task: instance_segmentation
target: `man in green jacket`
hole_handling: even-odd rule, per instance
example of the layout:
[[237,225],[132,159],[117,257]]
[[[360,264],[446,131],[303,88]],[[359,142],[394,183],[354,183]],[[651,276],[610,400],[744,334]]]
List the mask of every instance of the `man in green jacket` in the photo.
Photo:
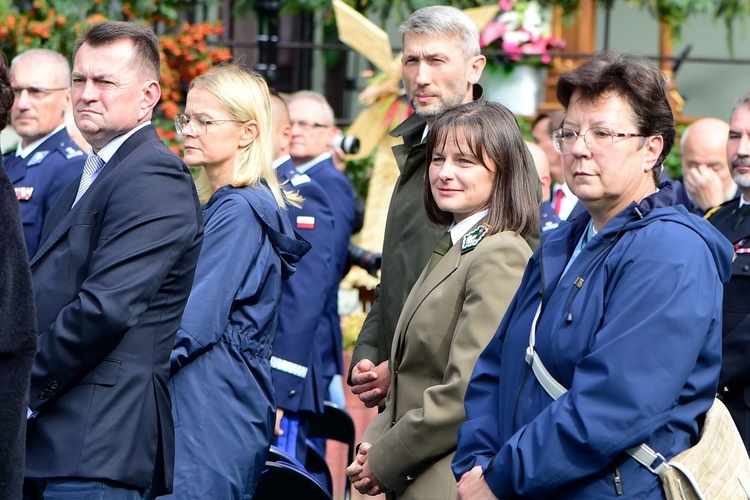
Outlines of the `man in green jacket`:
[[366,406],[383,406],[390,381],[389,359],[394,331],[405,300],[445,229],[429,225],[425,214],[422,191],[427,164],[425,139],[429,125],[443,112],[453,106],[482,98],[482,89],[477,83],[487,60],[480,52],[478,31],[475,23],[457,8],[443,6],[430,6],[418,10],[399,26],[403,47],[402,63],[404,88],[416,112],[391,132],[391,136],[403,138],[404,143],[393,148],[400,173],[390,203],[384,238],[381,279],[372,308],[365,321],[355,347],[349,374],[349,384]]

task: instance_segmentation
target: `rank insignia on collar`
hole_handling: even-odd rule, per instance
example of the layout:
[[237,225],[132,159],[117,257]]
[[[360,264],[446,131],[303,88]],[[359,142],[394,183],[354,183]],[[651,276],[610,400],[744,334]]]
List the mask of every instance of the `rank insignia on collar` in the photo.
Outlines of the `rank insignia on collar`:
[[305,174],[295,174],[290,180],[290,184],[294,187],[299,186],[299,185],[311,182],[311,180],[309,176]]
[[485,223],[464,236],[462,240],[461,251],[462,254],[466,253],[474,249],[485,237],[489,233],[489,228]]
[[33,155],[27,164],[28,166],[35,165],[41,163],[44,158],[49,154],[49,151],[38,151]]
[[74,147],[69,146],[65,148],[65,155],[66,159],[70,159],[76,157],[81,156],[85,153],[82,150],[73,148]]
[[16,196],[19,201],[26,201],[30,199],[34,191],[34,187],[16,187],[14,188]]

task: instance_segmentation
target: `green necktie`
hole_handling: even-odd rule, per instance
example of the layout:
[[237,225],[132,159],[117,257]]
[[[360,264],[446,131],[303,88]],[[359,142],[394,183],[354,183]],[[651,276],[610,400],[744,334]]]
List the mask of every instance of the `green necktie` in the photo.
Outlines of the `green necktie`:
[[434,249],[430,260],[428,266],[427,274],[429,274],[441,259],[447,252],[451,248],[452,244],[451,239],[450,232],[446,232],[441,238]]

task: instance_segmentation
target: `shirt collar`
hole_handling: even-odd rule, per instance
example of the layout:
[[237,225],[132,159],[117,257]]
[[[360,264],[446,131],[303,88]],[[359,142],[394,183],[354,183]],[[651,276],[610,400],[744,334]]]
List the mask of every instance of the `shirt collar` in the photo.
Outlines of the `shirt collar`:
[[282,156],[274,160],[272,163],[273,168],[276,169],[290,159],[290,155],[286,155]]
[[136,132],[146,126],[151,124],[150,120],[139,125],[127,132],[114,138],[96,153],[106,164],[114,155],[124,142]]
[[301,173],[304,173],[311,168],[321,162],[331,157],[330,152],[324,152],[319,155],[311,160],[300,165],[295,165],[296,169]]
[[458,241],[473,227],[488,214],[488,210],[486,209],[467,217],[458,223],[454,222],[449,229],[451,236],[451,243],[454,244]]
[[35,141],[25,148],[22,146],[22,142],[19,142],[16,151],[16,156],[23,158],[25,158],[30,154],[36,150],[40,145],[52,136],[64,128],[65,124],[63,123],[56,128],[51,132],[39,140]]

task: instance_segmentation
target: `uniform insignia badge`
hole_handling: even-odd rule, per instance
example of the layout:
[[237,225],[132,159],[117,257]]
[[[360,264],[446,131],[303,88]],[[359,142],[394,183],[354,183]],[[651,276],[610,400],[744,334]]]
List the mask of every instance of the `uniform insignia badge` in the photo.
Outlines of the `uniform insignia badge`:
[[315,216],[297,216],[296,221],[296,227],[299,229],[315,229]]
[[290,179],[290,184],[294,187],[298,186],[298,185],[307,183],[311,182],[311,178],[308,175],[304,174],[297,174]]
[[34,191],[34,187],[28,186],[30,187],[16,187],[14,188],[16,196],[19,201],[26,201],[30,199]]
[[41,163],[44,158],[49,154],[49,151],[39,151],[34,153],[27,164],[28,166],[35,165]]
[[485,237],[488,234],[489,228],[485,223],[464,236],[462,240],[461,251],[462,254],[466,253],[474,249]]
[[64,152],[66,159],[69,159],[84,155],[84,153],[82,150],[74,148],[70,146],[69,146],[65,148]]

